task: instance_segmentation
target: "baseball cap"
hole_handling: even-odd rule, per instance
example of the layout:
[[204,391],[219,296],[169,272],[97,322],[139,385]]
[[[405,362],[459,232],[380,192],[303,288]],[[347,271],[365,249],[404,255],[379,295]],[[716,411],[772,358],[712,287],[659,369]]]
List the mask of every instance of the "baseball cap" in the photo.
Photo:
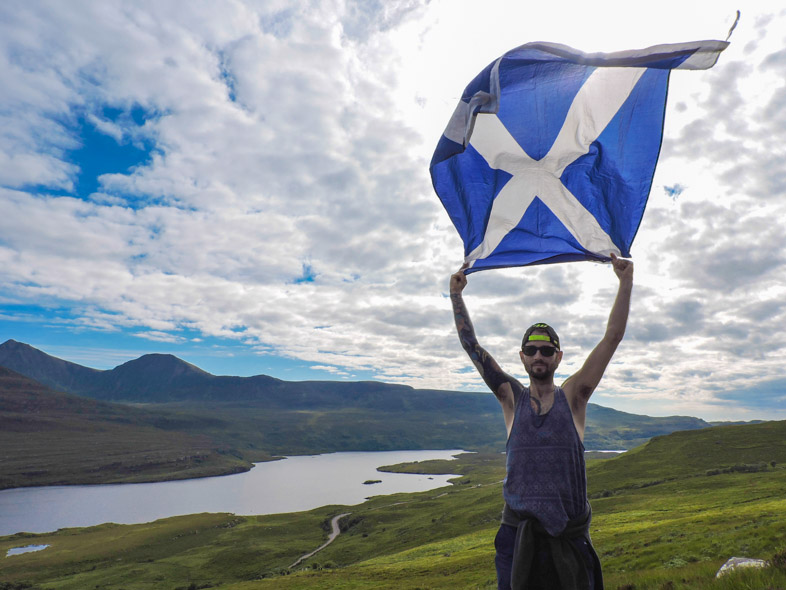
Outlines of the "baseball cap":
[[[546,341],[551,342],[559,351],[560,347],[559,338],[554,329],[547,324],[543,323],[536,323],[529,327],[525,333],[522,342],[522,349],[528,342],[539,341]],[[536,331],[541,331],[546,333],[548,335],[534,334],[532,333]]]

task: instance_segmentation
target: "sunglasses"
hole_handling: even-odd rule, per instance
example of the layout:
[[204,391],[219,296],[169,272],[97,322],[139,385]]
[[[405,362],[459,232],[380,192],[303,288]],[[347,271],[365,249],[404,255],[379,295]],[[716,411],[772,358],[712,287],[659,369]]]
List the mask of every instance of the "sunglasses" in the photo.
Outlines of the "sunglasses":
[[540,347],[532,345],[528,345],[521,348],[525,356],[535,356],[539,351],[543,357],[551,357],[557,352],[557,348],[549,346]]

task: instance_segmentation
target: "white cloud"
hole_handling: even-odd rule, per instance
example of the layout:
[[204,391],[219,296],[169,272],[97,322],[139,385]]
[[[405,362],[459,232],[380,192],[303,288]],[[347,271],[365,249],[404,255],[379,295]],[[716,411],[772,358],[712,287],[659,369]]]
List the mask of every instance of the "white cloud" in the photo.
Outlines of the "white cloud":
[[[552,40],[595,52],[724,35],[734,13],[731,2],[662,5],[652,8],[614,5],[607,8],[576,4],[568,24],[562,10],[490,0],[481,12],[446,1],[357,2],[330,0],[307,2],[85,2],[5,2],[0,9],[0,101],[5,105],[0,122],[0,300],[68,307],[65,321],[82,330],[137,330],[145,338],[172,344],[186,342],[181,330],[235,339],[239,345],[297,359],[337,376],[370,372],[381,379],[434,388],[483,388],[456,341],[446,293],[449,275],[461,264],[461,244],[430,186],[427,168],[431,153],[463,87],[483,67],[503,51],[526,41]],[[663,150],[648,209],[634,247],[636,282],[629,332],[598,393],[598,400],[629,411],[723,413],[723,402],[757,410],[737,393],[758,379],[778,383],[786,355],[783,273],[786,262],[783,147],[786,134],[783,35],[786,16],[773,1],[745,14],[717,66],[710,71],[673,74]],[[608,266],[572,264],[472,274],[466,296],[479,337],[508,372],[522,374],[516,352],[523,330],[535,320],[553,323],[567,349],[563,377],[576,369],[602,334],[617,282]],[[78,120],[125,144],[152,146],[149,161],[131,170],[115,170],[99,177],[99,191],[83,201],[73,194],[80,163],[68,155],[81,145]],[[297,283],[307,265],[316,279]]]

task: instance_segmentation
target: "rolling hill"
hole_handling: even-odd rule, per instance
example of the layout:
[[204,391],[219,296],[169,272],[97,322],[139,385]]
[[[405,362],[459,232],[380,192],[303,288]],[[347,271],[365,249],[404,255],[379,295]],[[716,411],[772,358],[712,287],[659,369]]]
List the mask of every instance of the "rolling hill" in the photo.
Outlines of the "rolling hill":
[[89,483],[148,481],[152,479],[177,479],[236,472],[249,469],[251,464],[235,455],[226,444],[216,442],[208,436],[157,427],[159,416],[143,410],[57,392],[6,368],[0,367],[0,489],[20,486]]
[[[275,455],[349,451],[459,448],[497,452],[504,449],[505,431],[497,400],[488,394],[433,390],[417,390],[407,386],[368,381],[362,382],[315,381],[289,382],[264,375],[241,377],[213,375],[172,355],[148,354],[109,370],[92,369],[51,356],[24,343],[8,340],[0,346],[0,366],[39,382],[39,396],[67,396],[71,408],[90,399],[93,418],[56,408],[57,404],[43,404],[34,418],[27,412],[0,408],[1,419],[25,424],[27,439],[33,447],[15,446],[14,456],[23,456],[32,448],[43,449],[46,441],[68,439],[67,432],[106,432],[140,446],[134,456],[145,457],[145,439],[162,441],[167,437],[186,437],[171,441],[172,448],[214,449],[216,453],[235,453],[239,463],[228,462],[230,469]],[[662,418],[634,415],[590,403],[585,444],[586,449],[631,449],[652,438],[675,431],[706,428],[709,424],[697,418],[677,416]],[[147,437],[130,433],[130,428],[154,429],[156,435]],[[70,472],[84,475],[92,468],[87,461]],[[86,439],[77,445],[88,458],[91,445]]]

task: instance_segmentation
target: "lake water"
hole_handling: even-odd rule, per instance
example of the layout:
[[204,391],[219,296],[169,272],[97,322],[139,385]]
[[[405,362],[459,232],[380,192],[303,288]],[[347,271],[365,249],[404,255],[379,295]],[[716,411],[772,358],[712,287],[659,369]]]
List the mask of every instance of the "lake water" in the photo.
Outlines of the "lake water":
[[21,547],[12,548],[7,551],[6,557],[27,553],[40,551],[46,549],[50,545],[30,545]]
[[[288,457],[283,460],[259,463],[248,472],[224,476],[157,483],[38,487],[20,488],[0,491],[0,536],[22,532],[49,532],[60,528],[91,526],[107,522],[126,524],[149,522],[165,517],[206,512],[226,512],[241,515],[256,515],[304,511],[329,504],[352,505],[361,503],[370,496],[423,491],[445,486],[454,475],[426,475],[385,473],[375,470],[379,466],[432,459],[450,459],[462,450],[426,450],[422,451],[360,452]],[[370,486],[363,483],[369,480],[382,480]]]

